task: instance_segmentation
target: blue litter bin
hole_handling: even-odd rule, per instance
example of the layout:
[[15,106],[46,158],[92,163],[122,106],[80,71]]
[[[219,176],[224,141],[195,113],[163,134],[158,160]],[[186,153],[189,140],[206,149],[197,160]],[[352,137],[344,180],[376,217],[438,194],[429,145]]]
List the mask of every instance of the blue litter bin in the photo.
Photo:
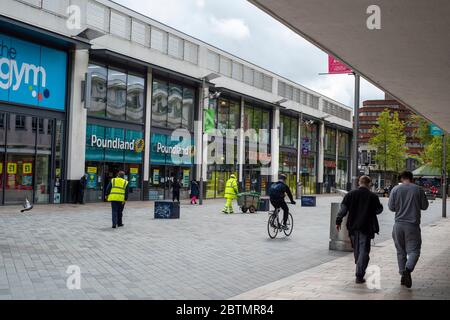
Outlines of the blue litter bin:
[[155,201],[154,208],[154,218],[157,219],[179,219],[180,217],[180,203],[176,202],[168,201]]

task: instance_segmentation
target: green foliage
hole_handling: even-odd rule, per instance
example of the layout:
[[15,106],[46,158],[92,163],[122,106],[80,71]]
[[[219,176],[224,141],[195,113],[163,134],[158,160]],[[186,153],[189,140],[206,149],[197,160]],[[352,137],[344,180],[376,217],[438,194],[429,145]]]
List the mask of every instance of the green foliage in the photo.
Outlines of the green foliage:
[[[431,165],[432,167],[442,169],[443,149],[442,136],[435,136],[431,138],[431,142],[424,146],[424,150],[421,155],[421,158],[423,162]],[[446,168],[447,172],[450,172],[450,135],[446,135],[447,159]]]
[[403,131],[404,127],[404,123],[399,120],[398,113],[396,112],[392,114],[387,109],[382,112],[377,120],[377,125],[372,128],[374,135],[370,140],[369,143],[372,148],[376,150],[375,160],[381,169],[385,171],[389,170],[398,172],[404,169],[405,163],[407,156],[406,140],[406,136]]
[[[414,120],[418,122],[418,127],[415,131],[415,136],[420,139],[420,143],[424,146],[424,150],[417,159],[423,164],[428,164],[435,168],[442,170],[443,145],[442,140],[442,136],[432,136],[430,133],[430,125],[431,123],[419,116],[414,116]],[[447,153],[447,162],[446,166],[447,172],[450,172],[450,135],[446,135]]]

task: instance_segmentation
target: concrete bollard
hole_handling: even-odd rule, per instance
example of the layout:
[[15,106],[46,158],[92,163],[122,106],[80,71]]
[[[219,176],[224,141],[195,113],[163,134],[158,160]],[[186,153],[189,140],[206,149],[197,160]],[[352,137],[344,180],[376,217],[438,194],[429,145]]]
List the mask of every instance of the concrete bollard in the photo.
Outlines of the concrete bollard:
[[340,203],[331,203],[331,210],[330,231],[329,250],[346,251],[350,252],[353,251],[347,228],[346,227],[347,217],[344,218],[342,223],[340,233],[336,229],[336,218],[340,208]]

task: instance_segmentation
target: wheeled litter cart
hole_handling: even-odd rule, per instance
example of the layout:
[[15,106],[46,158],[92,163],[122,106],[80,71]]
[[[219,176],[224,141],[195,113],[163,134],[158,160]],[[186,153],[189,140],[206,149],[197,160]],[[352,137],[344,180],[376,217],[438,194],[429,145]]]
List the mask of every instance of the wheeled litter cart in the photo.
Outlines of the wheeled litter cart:
[[238,204],[244,214],[248,211],[251,213],[255,213],[257,210],[259,203],[261,195],[259,193],[253,192],[246,192],[242,193],[238,193]]

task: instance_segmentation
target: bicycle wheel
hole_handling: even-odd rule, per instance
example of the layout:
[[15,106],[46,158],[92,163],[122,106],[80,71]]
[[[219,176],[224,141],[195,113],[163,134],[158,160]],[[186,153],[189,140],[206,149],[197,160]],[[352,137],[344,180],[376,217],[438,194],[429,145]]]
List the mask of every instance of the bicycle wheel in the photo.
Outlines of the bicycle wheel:
[[273,214],[269,217],[267,226],[268,230],[268,233],[270,238],[273,239],[277,236],[278,232],[278,228],[276,220],[277,216]]
[[293,230],[294,223],[293,221],[293,217],[291,213],[289,213],[287,222],[286,224],[288,228],[287,230],[283,230],[285,235],[288,236],[290,236]]

